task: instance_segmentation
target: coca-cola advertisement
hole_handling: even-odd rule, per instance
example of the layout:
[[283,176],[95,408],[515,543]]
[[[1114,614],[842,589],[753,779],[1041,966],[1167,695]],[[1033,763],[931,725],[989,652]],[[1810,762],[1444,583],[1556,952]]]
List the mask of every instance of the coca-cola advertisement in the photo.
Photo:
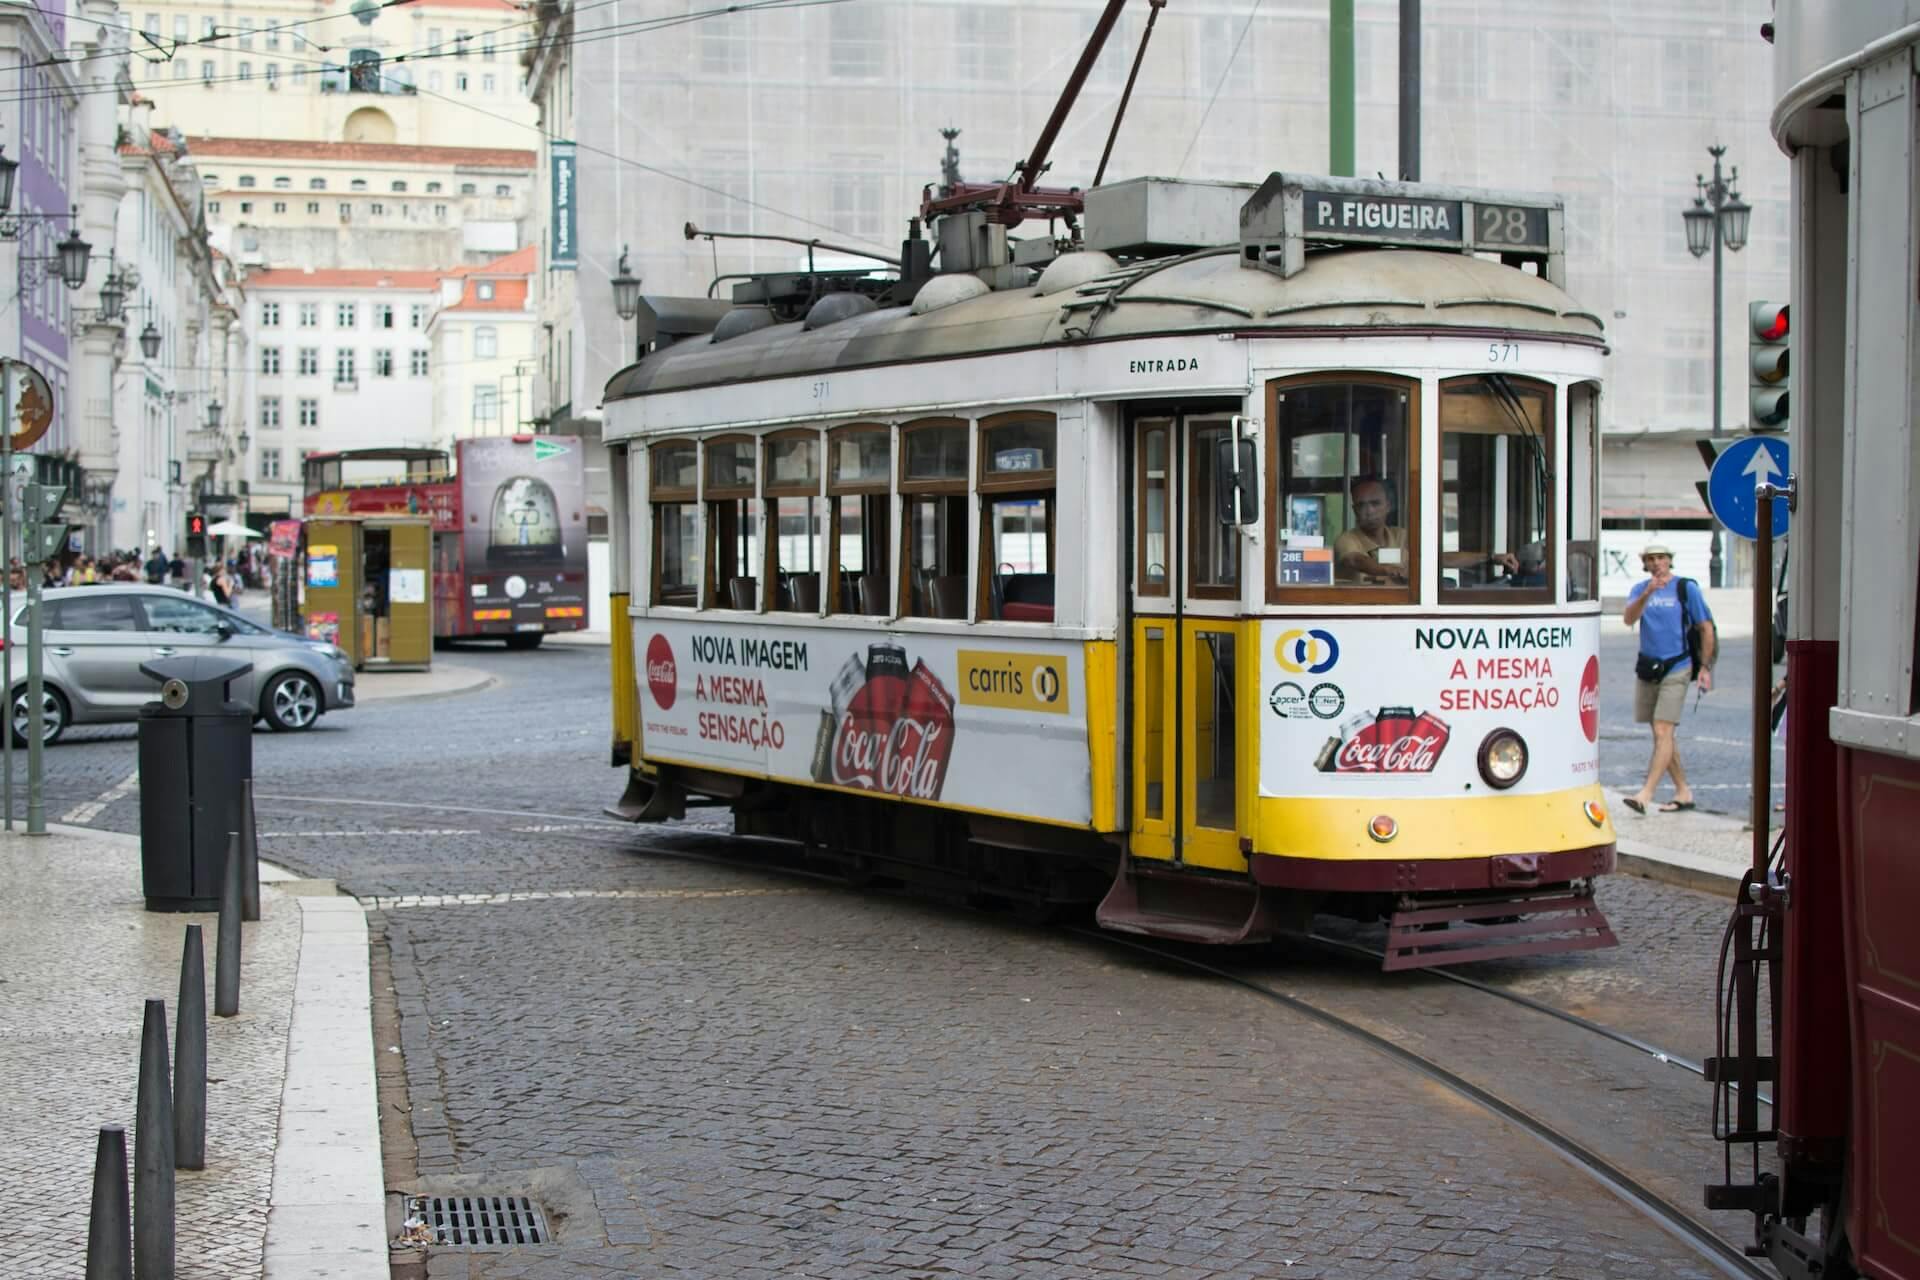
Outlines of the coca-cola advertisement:
[[1447,724],[1427,711],[1415,715],[1411,707],[1383,707],[1377,715],[1365,712],[1343,725],[1341,737],[1330,740],[1317,765],[1323,771],[1342,773],[1431,773],[1441,758],[1452,732]]
[[923,659],[909,670],[905,648],[885,641],[869,646],[864,664],[857,655],[849,658],[831,687],[832,709],[823,716],[820,733],[828,749],[814,752],[814,780],[922,800],[940,799],[954,745],[954,700]]

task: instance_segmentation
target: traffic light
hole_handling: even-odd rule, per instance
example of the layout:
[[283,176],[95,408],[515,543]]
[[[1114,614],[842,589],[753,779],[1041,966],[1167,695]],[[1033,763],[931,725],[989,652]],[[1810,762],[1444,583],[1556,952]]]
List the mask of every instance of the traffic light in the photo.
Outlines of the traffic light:
[[31,565],[41,564],[56,557],[66,545],[69,526],[56,518],[66,493],[64,485],[29,484],[24,487],[22,506],[22,561]]
[[206,558],[207,552],[207,518],[204,513],[191,512],[187,514],[186,529],[186,549],[188,558],[197,560]]
[[1781,432],[1788,428],[1790,381],[1790,326],[1788,303],[1752,302],[1749,309],[1750,325],[1750,429],[1756,432]]

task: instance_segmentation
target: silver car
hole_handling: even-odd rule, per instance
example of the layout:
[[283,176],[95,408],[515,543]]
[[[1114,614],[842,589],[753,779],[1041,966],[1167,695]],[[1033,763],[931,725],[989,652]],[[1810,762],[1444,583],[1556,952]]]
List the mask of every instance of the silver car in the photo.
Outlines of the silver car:
[[[252,672],[231,682],[230,697],[247,703],[276,731],[308,730],[322,713],[354,705],[354,673],[347,655],[333,644],[270,629],[229,609],[166,587],[132,584],[102,584],[46,590],[42,595],[45,636],[43,716],[46,742],[56,741],[69,725],[136,721],[142,705],[158,699],[158,684],[139,669],[153,659],[213,652],[252,663]],[[16,744],[24,741],[28,703],[26,686],[27,622],[24,593],[15,592],[15,614],[8,642],[12,649],[12,725]]]

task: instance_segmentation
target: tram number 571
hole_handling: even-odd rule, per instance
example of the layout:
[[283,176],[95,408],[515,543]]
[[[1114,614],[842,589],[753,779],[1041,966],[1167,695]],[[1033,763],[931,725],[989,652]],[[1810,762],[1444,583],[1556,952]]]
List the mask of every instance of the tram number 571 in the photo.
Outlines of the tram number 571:
[[1500,364],[1518,363],[1520,359],[1520,344],[1509,341],[1507,342],[1490,342],[1488,349],[1489,363]]

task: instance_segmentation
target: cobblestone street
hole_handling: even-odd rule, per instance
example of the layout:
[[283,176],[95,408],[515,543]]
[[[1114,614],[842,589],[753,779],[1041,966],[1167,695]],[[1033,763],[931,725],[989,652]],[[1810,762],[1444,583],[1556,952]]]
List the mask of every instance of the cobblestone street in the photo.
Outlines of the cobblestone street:
[[[512,1251],[430,1250],[430,1276],[715,1276],[1641,1277],[1712,1275],[1698,1258],[1525,1134],[1351,1040],[1219,980],[1194,976],[1079,932],[1027,928],[948,906],[710,860],[730,842],[723,813],[661,830],[601,819],[621,780],[606,763],[606,650],[559,647],[525,655],[477,648],[439,655],[498,677],[486,691],[435,701],[368,703],[303,735],[255,735],[263,856],[361,896],[386,950],[397,1020],[378,1029],[377,1056],[403,1059],[405,1133],[388,1151],[391,1190],[531,1194],[553,1216],[555,1243]],[[1611,1135],[1615,1155],[1685,1206],[1718,1169],[1699,1080],[1417,974],[1391,979],[1300,944],[1233,958],[1247,977],[1314,997],[1508,1091],[1527,1076],[1527,1103]],[[1479,967],[1478,976],[1697,1057],[1711,1052],[1712,966],[1725,908],[1689,891],[1615,877],[1601,892],[1624,945],[1611,951]],[[134,830],[138,792],[109,797],[133,770],[132,730],[86,732],[48,752],[50,816],[98,804],[94,826]]]

